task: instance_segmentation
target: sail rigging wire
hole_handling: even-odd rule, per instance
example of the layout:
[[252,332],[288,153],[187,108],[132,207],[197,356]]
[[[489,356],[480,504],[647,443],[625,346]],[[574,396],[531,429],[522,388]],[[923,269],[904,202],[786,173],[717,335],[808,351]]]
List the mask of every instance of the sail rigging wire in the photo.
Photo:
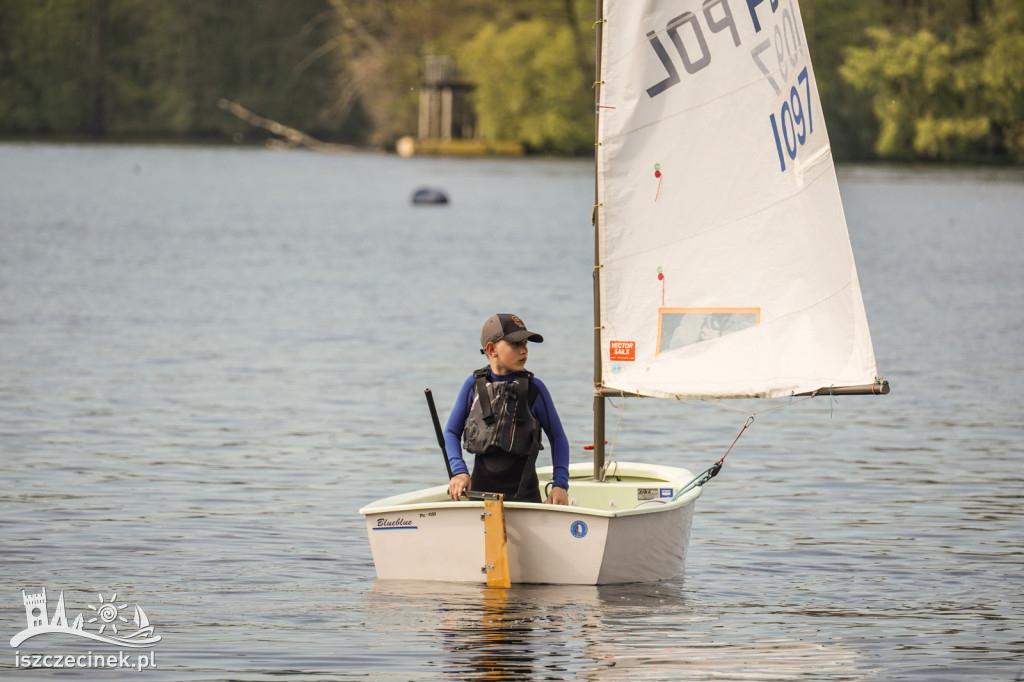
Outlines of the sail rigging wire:
[[[746,430],[754,423],[756,416],[814,398],[821,393],[817,392],[813,395],[802,396],[794,401],[795,395],[791,395],[787,402],[752,412],[741,408],[722,403],[721,401],[704,399],[699,402],[746,414],[746,419],[736,436],[723,455],[718,460],[695,477],[672,497],[673,501],[694,487],[701,487],[717,475],[724,466],[724,462]],[[616,463],[611,460],[612,454],[628,396],[623,395],[623,400],[620,406],[612,405],[619,408],[619,415],[615,430],[608,453],[608,460],[605,464],[602,472],[605,476],[609,467]],[[835,394],[830,391],[830,419],[834,408],[838,402]],[[682,399],[677,399],[681,402],[689,402]]]
[[701,487],[717,475],[724,465],[724,461],[735,445],[746,430],[754,421],[754,414],[749,414],[743,426],[729,447],[720,459],[702,472],[682,488],[673,496],[672,501],[674,501],[694,487]]
[[[798,403],[815,397],[821,393],[817,391],[812,394],[803,396],[794,401],[795,395],[791,395],[789,400],[785,403],[777,405],[753,412],[747,412],[741,409],[724,404],[718,401],[704,400],[701,401],[727,409],[747,413],[747,418],[736,437],[719,460],[703,471],[673,496],[673,501],[692,488],[702,486],[716,476],[724,466],[724,461],[744,433],[753,423],[756,416],[778,409],[792,406],[794,402]],[[838,403],[837,394],[830,388],[828,393],[830,408],[830,420],[834,412],[834,408]]]
[[608,447],[602,472],[602,479],[606,477],[608,468],[613,462],[614,450],[627,400],[624,398],[619,406],[614,405],[609,398],[608,403],[618,410],[618,415],[614,431]]
[[[791,394],[786,402],[751,412],[751,411],[724,403],[720,400],[702,399],[698,402],[745,414],[746,420],[736,436],[720,459],[703,471],[677,493],[673,499],[677,498],[688,490],[695,486],[702,486],[718,474],[724,465],[724,461],[744,433],[755,421],[755,417],[775,410],[790,407],[795,404],[824,395],[824,390],[828,391],[830,411],[830,420],[834,415],[834,409],[838,404],[838,395],[832,386],[827,389],[820,389],[810,394]],[[608,444],[607,456],[602,469],[602,479],[608,475],[608,470],[613,464],[618,465],[612,459],[615,445],[628,397],[645,397],[640,395],[619,394],[623,399],[621,405],[615,405],[611,400],[611,395],[606,398],[609,404],[619,411],[614,432]],[[682,398],[677,398],[677,402],[693,402]],[[600,394],[600,386],[596,391]]]

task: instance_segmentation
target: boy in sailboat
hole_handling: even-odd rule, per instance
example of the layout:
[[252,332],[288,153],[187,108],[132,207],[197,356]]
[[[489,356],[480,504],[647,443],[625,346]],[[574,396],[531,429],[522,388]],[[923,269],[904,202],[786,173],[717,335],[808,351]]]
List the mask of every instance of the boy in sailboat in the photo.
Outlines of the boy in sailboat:
[[[568,475],[569,453],[568,441],[549,392],[545,385],[525,368],[528,355],[527,342],[543,342],[543,336],[528,330],[520,318],[510,314],[496,314],[485,321],[481,334],[481,353],[488,358],[488,366],[474,372],[463,384],[445,428],[444,438],[452,474],[449,485],[450,498],[457,501],[465,490],[502,493],[507,501],[542,502],[535,465],[541,445],[541,430],[547,435],[553,467],[553,486],[544,502],[554,504],[568,504]],[[461,440],[466,450],[476,455],[471,475],[463,457]]]

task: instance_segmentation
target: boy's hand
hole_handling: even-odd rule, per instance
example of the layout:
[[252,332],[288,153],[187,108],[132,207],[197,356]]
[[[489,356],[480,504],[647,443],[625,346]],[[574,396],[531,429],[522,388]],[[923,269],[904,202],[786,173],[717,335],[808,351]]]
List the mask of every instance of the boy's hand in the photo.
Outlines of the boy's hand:
[[450,480],[449,485],[449,493],[451,500],[458,501],[463,492],[468,489],[471,481],[470,475],[465,473],[454,475]]
[[568,505],[569,502],[567,490],[557,486],[553,486],[550,491],[546,500],[545,503],[549,504]]

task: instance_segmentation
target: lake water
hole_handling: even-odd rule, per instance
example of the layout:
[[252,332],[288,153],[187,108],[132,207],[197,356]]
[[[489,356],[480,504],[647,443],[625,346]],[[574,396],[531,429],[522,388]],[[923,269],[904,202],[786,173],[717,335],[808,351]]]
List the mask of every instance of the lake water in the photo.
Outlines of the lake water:
[[[552,388],[578,462],[590,440],[592,177],[590,162],[534,159],[443,160],[230,149],[0,144],[0,545],[0,672],[5,678],[62,676],[67,670],[23,670],[17,654],[102,653],[111,647],[63,635],[35,636],[14,649],[5,643],[26,626],[22,592],[48,591],[50,617],[63,590],[68,617],[98,618],[103,601],[142,606],[162,641],[154,647],[156,669],[77,671],[87,677],[162,680],[427,679],[760,680],[1021,680],[1024,673],[1024,214],[1024,172],[1013,170],[840,168],[840,181],[880,369],[894,387],[889,397],[819,398],[758,415],[698,503],[685,576],[661,583],[602,587],[518,586],[504,592],[471,585],[377,582],[359,507],[379,497],[443,482],[446,476],[422,394],[430,386],[444,419],[461,381],[479,364],[479,324],[493,312],[516,312],[545,337],[528,365]],[[700,469],[722,456],[754,406],[633,400],[609,409],[615,456]],[[419,185],[443,186],[454,200],[448,207],[412,207],[408,198]]]

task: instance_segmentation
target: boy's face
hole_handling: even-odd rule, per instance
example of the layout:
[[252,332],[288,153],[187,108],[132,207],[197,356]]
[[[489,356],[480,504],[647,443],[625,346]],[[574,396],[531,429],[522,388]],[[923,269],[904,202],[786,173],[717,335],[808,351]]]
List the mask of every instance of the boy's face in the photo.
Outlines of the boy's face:
[[488,343],[485,350],[493,372],[497,375],[504,375],[523,370],[528,356],[527,341],[511,342],[501,340],[495,343]]

